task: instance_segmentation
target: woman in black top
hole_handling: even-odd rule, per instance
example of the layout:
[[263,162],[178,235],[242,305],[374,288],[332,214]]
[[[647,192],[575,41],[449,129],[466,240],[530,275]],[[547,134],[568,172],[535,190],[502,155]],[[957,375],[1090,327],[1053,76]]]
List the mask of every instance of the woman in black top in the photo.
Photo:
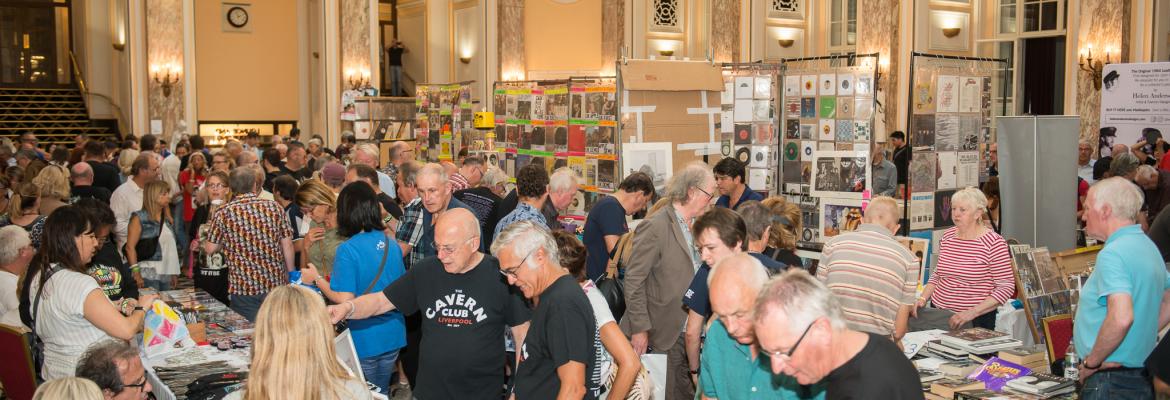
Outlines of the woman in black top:
[[196,209],[188,229],[189,238],[193,238],[188,248],[196,250],[192,271],[188,275],[193,275],[195,287],[205,290],[218,300],[229,305],[228,290],[228,276],[222,253],[208,254],[204,253],[199,245],[199,240],[203,237],[206,230],[204,226],[210,219],[214,212],[219,210],[231,197],[231,191],[228,185],[228,174],[222,171],[214,171],[208,175],[202,189],[207,195],[198,197],[205,197],[206,201],[199,205]]

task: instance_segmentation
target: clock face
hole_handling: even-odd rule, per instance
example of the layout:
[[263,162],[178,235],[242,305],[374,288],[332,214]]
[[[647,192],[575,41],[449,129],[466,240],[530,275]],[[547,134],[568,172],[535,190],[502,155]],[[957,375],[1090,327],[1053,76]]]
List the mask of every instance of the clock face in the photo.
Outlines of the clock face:
[[233,7],[229,9],[227,14],[228,22],[234,27],[239,28],[245,26],[248,22],[249,16],[247,12],[244,8],[240,7]]

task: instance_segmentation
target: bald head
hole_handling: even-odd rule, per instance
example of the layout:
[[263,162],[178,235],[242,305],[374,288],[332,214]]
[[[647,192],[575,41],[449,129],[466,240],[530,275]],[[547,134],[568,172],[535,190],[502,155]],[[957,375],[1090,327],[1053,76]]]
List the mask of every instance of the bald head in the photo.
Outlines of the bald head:
[[724,259],[717,264],[708,279],[711,309],[727,330],[727,334],[741,344],[750,344],[754,342],[753,316],[754,302],[759,292],[768,279],[766,268],[753,256],[747,253],[740,253]]
[[466,209],[460,208],[452,208],[442,213],[438,218],[436,222],[436,235],[450,235],[460,238],[480,237],[480,231],[477,218],[471,212]]
[[92,185],[94,176],[92,167],[86,162],[80,162],[73,165],[70,170],[70,177],[71,181],[74,186],[87,186]]
[[863,217],[863,222],[871,224],[875,224],[886,228],[893,232],[898,230],[901,213],[896,201],[892,198],[887,196],[878,196],[869,202]]
[[1111,156],[1116,157],[1121,154],[1130,152],[1127,145],[1118,143],[1113,145],[1111,149]]

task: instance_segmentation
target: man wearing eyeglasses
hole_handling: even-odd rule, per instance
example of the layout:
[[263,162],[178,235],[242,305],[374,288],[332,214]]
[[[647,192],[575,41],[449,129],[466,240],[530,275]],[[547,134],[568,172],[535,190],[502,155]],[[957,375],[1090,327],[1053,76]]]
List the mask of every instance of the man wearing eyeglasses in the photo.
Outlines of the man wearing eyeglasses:
[[410,260],[406,264],[408,268],[424,258],[436,255],[436,222],[438,217],[449,210],[460,208],[470,211],[470,207],[458,200],[453,198],[448,176],[439,164],[431,163],[425,165],[420,168],[415,178],[415,187],[422,203],[421,215],[414,214],[401,216],[404,220],[398,227],[397,234],[400,239],[404,237],[408,238],[402,246],[402,250]]
[[505,360],[504,329],[510,327],[517,343],[523,343],[531,314],[522,297],[506,283],[495,257],[478,252],[480,236],[478,221],[470,211],[463,209],[452,209],[437,217],[435,243],[439,256],[426,258],[381,292],[371,293],[328,308],[332,321],[364,319],[397,309],[405,315],[419,313],[422,317],[419,369],[413,390],[414,397],[421,399],[500,399],[504,376],[500,363]]
[[682,303],[684,293],[702,262],[696,248],[696,241],[691,232],[691,226],[695,219],[710,207],[716,185],[713,174],[705,163],[692,163],[676,172],[666,184],[665,195],[668,205],[648,217],[636,228],[631,249],[631,256],[626,270],[625,287],[626,312],[619,325],[630,338],[631,344],[638,354],[657,353],[667,355],[666,390],[667,398],[689,399],[695,396],[686,353],[685,334],[687,315]]
[[576,281],[560,264],[557,245],[549,231],[544,225],[534,221],[522,221],[509,226],[498,235],[491,248],[492,252],[500,261],[501,271],[512,285],[520,289],[526,297],[537,303],[527,336],[518,351],[520,361],[516,371],[515,394],[518,399],[597,399],[601,389],[601,377],[595,374],[597,359],[594,347],[595,318],[589,300]]
[[771,369],[774,374],[792,377],[801,385],[809,385],[824,381],[826,399],[851,399],[876,398],[897,400],[902,399],[924,399],[919,374],[911,363],[891,340],[878,334],[858,332],[848,328],[837,299],[828,288],[802,269],[794,268],[772,279],[761,291],[753,310],[754,329],[759,348],[770,358]]
[[768,277],[768,272],[758,259],[748,254],[740,253],[726,258],[719,262],[710,277],[709,282],[711,310],[716,318],[709,327],[701,359],[700,378],[702,395],[706,398],[717,399],[737,399],[760,398],[779,399],[824,398],[823,390],[819,390],[816,396],[801,396],[797,394],[801,389],[792,377],[770,374],[769,358],[759,352],[756,342],[753,317],[755,299]]
[[79,361],[75,371],[75,376],[93,381],[102,391],[105,399],[112,400],[146,399],[152,390],[152,385],[148,382],[145,369],[139,357],[138,350],[123,340],[110,340],[100,342],[90,347]]

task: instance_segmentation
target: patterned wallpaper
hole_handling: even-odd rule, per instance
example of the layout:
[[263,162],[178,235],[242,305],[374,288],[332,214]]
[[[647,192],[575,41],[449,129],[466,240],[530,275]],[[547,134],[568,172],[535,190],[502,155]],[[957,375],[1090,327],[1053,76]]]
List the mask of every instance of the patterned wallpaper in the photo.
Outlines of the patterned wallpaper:
[[[1091,43],[1098,51],[1107,47],[1120,48],[1122,56],[1120,62],[1127,62],[1129,50],[1129,35],[1124,33],[1130,31],[1130,0],[1081,0],[1080,9],[1081,17],[1078,43],[1081,49]],[[1100,124],[1100,92],[1094,88],[1093,80],[1090,74],[1077,68],[1076,113],[1081,116],[1080,140],[1097,143]],[[1115,63],[1120,61],[1113,59]]]
[[[162,139],[171,142],[171,138],[179,128],[180,121],[185,121],[185,112],[183,70],[184,57],[183,52],[183,0],[151,0],[146,2],[147,55],[148,91],[148,112],[149,120],[162,120]],[[164,96],[162,84],[155,82],[152,68],[158,67],[164,79],[169,65],[177,68],[178,75],[171,87],[169,96]],[[140,136],[151,132],[132,132]],[[188,134],[193,127],[187,127]]]

